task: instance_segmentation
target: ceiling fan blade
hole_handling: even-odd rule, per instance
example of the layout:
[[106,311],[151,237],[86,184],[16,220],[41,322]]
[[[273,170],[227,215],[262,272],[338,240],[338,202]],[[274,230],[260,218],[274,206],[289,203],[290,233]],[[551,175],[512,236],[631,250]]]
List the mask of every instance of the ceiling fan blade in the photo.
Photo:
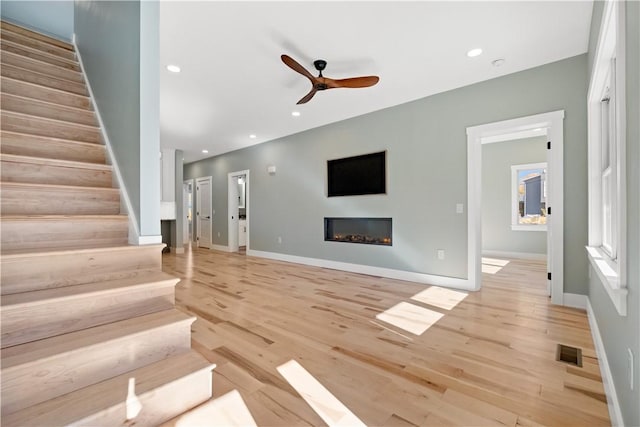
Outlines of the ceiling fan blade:
[[312,74],[296,61],[287,55],[281,55],[281,60],[290,68],[306,77],[314,83],[315,82],[315,78]]
[[358,88],[369,87],[377,84],[379,80],[379,76],[367,76],[363,77],[359,77],[343,79],[333,79],[325,78],[325,84],[330,88]]
[[316,94],[317,90],[314,86],[311,91],[305,96],[296,103],[298,104],[302,104],[306,103],[313,98],[314,95]]

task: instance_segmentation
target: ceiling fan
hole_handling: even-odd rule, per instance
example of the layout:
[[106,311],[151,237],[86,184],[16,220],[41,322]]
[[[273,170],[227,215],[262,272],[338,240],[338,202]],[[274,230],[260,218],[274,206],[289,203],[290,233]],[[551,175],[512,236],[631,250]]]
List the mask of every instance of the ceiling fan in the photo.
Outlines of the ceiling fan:
[[374,86],[379,80],[379,76],[370,76],[341,79],[333,79],[322,76],[322,71],[326,68],[327,62],[323,60],[318,60],[314,61],[314,66],[319,72],[319,76],[315,77],[301,65],[289,56],[283,54],[280,59],[290,68],[306,77],[311,81],[312,87],[311,91],[296,103],[301,104],[306,103],[319,91],[336,88],[360,88]]

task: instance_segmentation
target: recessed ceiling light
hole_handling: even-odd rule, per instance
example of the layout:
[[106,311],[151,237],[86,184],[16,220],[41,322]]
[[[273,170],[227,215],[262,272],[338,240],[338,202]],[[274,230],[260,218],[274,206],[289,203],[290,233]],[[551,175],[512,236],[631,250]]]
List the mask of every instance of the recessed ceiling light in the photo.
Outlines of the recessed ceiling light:
[[493,61],[492,60],[492,65],[496,67],[500,67],[501,66],[506,62],[505,59],[497,59]]
[[255,134],[251,134],[250,133],[249,138],[254,139],[257,137]]
[[182,70],[181,69],[179,66],[170,64],[170,65],[167,66],[167,70],[174,73],[178,73]]
[[207,154],[208,152],[208,150],[204,149],[203,148],[202,153]]
[[290,114],[295,117],[298,117],[302,114],[298,111],[294,111]]
[[475,57],[479,56],[482,52],[482,49],[478,48],[474,48],[476,49],[469,50],[467,53],[467,56],[470,57]]

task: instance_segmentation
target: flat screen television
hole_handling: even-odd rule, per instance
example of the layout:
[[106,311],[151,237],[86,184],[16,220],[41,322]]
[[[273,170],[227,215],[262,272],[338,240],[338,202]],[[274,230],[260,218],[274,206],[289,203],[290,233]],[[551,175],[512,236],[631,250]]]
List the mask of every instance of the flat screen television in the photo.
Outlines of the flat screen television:
[[328,189],[328,197],[361,195],[374,194],[382,194],[386,193],[386,151],[375,153],[327,161]]

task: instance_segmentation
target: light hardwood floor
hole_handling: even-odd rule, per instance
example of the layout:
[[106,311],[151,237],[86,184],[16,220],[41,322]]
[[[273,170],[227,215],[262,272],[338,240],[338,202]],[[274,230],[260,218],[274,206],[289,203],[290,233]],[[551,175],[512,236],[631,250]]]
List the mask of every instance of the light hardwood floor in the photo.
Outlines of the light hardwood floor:
[[[214,398],[238,389],[258,426],[326,425],[276,368],[294,359],[368,426],[432,425],[589,426],[610,424],[600,373],[585,311],[551,305],[545,293],[545,264],[536,261],[512,261],[493,274],[485,274],[482,291],[470,293],[450,311],[410,299],[429,286],[413,283],[200,249],[180,255],[164,254],[163,270],[183,279],[176,288],[177,307],[199,318],[192,326],[192,347],[218,365],[214,373]],[[375,316],[402,302],[444,314],[436,323],[419,336],[379,320]],[[574,367],[555,360],[557,343],[581,347],[583,354],[583,368]]]

